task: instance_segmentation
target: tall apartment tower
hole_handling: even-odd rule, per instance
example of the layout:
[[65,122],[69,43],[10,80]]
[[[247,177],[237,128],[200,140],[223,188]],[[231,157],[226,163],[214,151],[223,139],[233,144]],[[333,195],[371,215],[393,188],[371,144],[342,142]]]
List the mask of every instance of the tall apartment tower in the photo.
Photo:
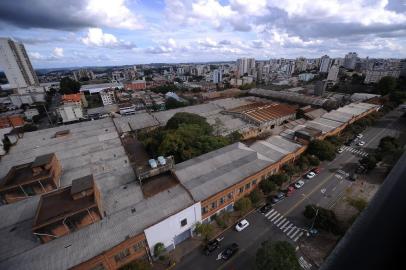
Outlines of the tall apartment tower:
[[222,81],[222,70],[220,69],[216,69],[214,70],[213,71],[213,77],[212,79],[213,83],[218,84],[216,83],[221,83]]
[[255,69],[255,59],[253,58],[239,58],[241,59],[237,59],[237,71],[239,76],[243,76],[246,72],[247,73],[250,75],[252,75],[252,70]]
[[354,69],[356,64],[358,60],[358,56],[356,52],[349,52],[349,53],[345,55],[344,62],[344,67],[348,69]]
[[31,64],[30,60],[23,44],[18,42],[16,42],[9,38],[0,38],[0,66],[4,71],[11,88],[23,88],[31,86],[39,86],[39,82],[35,72]]
[[325,55],[320,58],[320,67],[319,72],[322,73],[328,73],[329,70],[331,65],[331,60],[329,56]]

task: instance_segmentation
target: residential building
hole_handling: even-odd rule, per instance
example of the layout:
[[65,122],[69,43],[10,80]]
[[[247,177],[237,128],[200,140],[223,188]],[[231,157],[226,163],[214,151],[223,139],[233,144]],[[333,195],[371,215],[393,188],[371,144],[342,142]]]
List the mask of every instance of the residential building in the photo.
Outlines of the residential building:
[[351,69],[351,70],[355,69],[356,64],[358,60],[358,56],[356,52],[349,52],[349,53],[345,55],[343,66],[347,69]]
[[371,83],[375,83],[379,82],[380,79],[386,76],[390,76],[396,78],[398,78],[400,75],[401,71],[399,70],[368,70],[367,69],[365,78],[364,83],[368,84]]
[[39,114],[38,109],[34,108],[30,108],[32,109],[27,109],[24,111],[24,115],[27,120],[32,120],[34,116],[40,115]]
[[128,115],[135,114],[136,112],[136,105],[130,102],[126,102],[118,104],[119,108],[119,111],[121,115]]
[[319,72],[322,73],[328,73],[331,65],[331,61],[332,62],[329,56],[325,55],[320,58],[320,65]]
[[103,105],[108,105],[115,104],[116,102],[115,93],[114,89],[106,89],[99,92],[99,93],[103,103]]
[[10,100],[12,104],[18,108],[25,104],[27,105],[31,105],[36,102],[45,102],[45,94],[43,93],[28,93],[26,94],[15,94],[9,95]]
[[298,75],[300,81],[304,81],[306,82],[312,80],[315,76],[315,74],[309,73],[303,73]]
[[332,65],[329,71],[328,72],[327,81],[336,83],[338,77],[339,69],[338,65]]
[[4,71],[11,88],[25,88],[31,86],[39,86],[39,82],[36,74],[31,64],[30,60],[23,44],[19,42],[14,41],[9,38],[0,38],[0,66]]
[[87,80],[91,80],[95,79],[95,76],[92,70],[84,69],[80,69],[76,71],[73,71],[73,76],[76,81]]
[[59,188],[60,184],[60,179],[62,170],[60,162],[54,153],[47,154],[36,157],[33,162],[26,163],[12,167],[9,171],[0,185],[0,195],[2,203],[13,203],[27,198],[36,195],[48,192]]
[[129,83],[125,84],[125,89],[127,90],[131,90],[136,91],[145,90],[146,88],[146,81],[144,80],[136,80]]
[[320,81],[318,81],[315,83],[314,94],[317,96],[323,96],[324,93],[327,85],[327,82],[324,80]]
[[63,95],[62,98],[62,105],[60,105],[57,109],[57,111],[62,120],[63,123],[69,122],[76,121],[80,120],[84,118],[83,105],[83,99],[85,99],[83,93],[79,93],[77,94]]
[[213,72],[212,77],[213,75],[212,79],[213,83],[217,84],[222,82],[222,73],[223,73],[221,69],[215,69]]
[[252,75],[252,73],[255,68],[255,59],[253,58],[239,58],[241,59],[237,59],[237,64],[236,62],[237,68],[237,72],[238,76],[244,76],[244,74]]
[[14,115],[0,116],[0,129],[5,128],[11,127],[14,128],[20,127],[25,125],[25,122],[22,116],[23,115],[15,114]]

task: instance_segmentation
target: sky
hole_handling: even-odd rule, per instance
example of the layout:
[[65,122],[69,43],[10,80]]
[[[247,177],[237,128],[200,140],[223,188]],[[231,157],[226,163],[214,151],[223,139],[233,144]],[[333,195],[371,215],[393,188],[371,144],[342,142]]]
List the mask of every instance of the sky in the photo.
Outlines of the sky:
[[228,61],[243,57],[252,57],[262,60],[273,58],[319,57],[326,54],[332,57],[342,57],[350,51],[356,51],[361,57],[390,58],[406,58],[406,0],[221,0],[44,0],[0,0],[0,37],[10,37],[24,43],[34,67],[43,68],[118,65],[154,63],[204,62],[213,61]]

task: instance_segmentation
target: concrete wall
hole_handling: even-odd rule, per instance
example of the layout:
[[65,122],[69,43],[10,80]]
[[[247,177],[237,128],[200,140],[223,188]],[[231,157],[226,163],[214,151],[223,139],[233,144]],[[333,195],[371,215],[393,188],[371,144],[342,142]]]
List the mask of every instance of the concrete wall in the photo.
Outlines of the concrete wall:
[[[173,248],[175,246],[174,239],[176,236],[188,230],[193,229],[196,223],[201,221],[201,206],[200,202],[199,202],[183,210],[144,230],[148,244],[152,253],[155,245],[160,242],[163,243],[165,247],[169,248]],[[187,223],[185,226],[181,226],[181,222],[183,219],[187,219]]]

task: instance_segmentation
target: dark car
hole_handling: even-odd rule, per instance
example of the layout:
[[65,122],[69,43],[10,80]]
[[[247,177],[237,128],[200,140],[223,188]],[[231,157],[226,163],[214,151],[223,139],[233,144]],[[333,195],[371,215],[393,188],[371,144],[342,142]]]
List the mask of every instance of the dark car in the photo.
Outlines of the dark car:
[[357,166],[356,173],[362,173],[366,172],[366,168],[362,165],[361,164],[358,168]]
[[239,248],[239,247],[237,243],[233,243],[224,250],[221,255],[222,259],[227,260],[231,258],[234,254],[236,254]]
[[351,174],[350,173],[349,180],[352,181],[356,181],[358,179],[358,175],[355,173]]
[[219,248],[220,248],[220,241],[218,239],[214,239],[214,240],[209,241],[205,247],[204,250],[204,252],[207,256],[214,251]]
[[283,192],[279,192],[278,194],[274,196],[271,200],[272,203],[274,204],[284,199],[285,198],[285,194]]
[[320,168],[316,167],[311,170],[315,173],[318,174],[320,173]]
[[270,211],[272,208],[271,204],[268,203],[266,204],[259,209],[260,212],[264,214]]
[[284,191],[286,196],[289,196],[293,194],[295,190],[294,186],[290,185],[291,186],[287,186],[289,187]]

